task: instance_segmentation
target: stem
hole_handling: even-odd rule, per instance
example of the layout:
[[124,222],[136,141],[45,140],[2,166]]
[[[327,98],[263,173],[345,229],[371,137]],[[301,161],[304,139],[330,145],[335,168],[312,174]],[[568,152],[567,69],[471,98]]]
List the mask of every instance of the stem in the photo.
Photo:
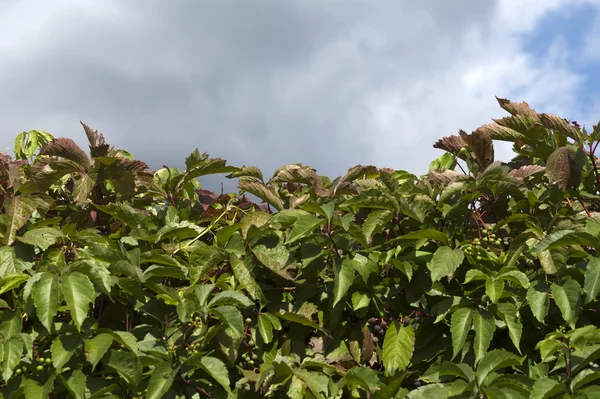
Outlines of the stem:
[[591,144],[590,143],[590,148],[589,157],[592,163],[593,168],[596,179],[597,189],[597,191],[600,191],[600,175],[598,171],[598,168],[595,161],[595,151],[598,145],[598,142],[593,148]]
[[585,205],[582,199],[580,198],[578,198],[578,200],[585,211],[588,217],[591,217],[591,215],[589,211]]
[[189,385],[196,389],[199,392],[203,394],[207,397],[209,398],[213,398],[207,391],[202,388],[197,386],[193,384],[187,379],[184,377],[182,377],[183,380],[185,384]]
[[575,396],[572,389],[572,359],[570,343],[569,344],[567,348],[566,360],[566,364],[567,382],[566,381],[568,395],[572,398],[575,398]]

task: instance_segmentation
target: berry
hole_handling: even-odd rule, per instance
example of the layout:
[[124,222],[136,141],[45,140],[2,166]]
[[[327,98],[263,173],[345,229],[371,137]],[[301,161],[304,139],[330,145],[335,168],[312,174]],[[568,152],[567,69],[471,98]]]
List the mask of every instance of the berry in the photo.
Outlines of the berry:
[[410,319],[406,318],[408,319],[404,319],[403,324],[406,328],[407,327],[410,325]]
[[43,366],[42,365],[38,365],[36,368],[37,371],[41,371],[43,370]]
[[380,324],[381,327],[384,328],[388,325],[387,324],[385,321],[382,321]]
[[246,324],[250,324],[252,323],[252,319],[250,318],[246,318],[245,321]]
[[23,370],[22,372],[22,369],[18,368],[19,369],[16,369],[15,373],[18,375],[22,374]]
[[419,323],[421,322],[421,318],[419,317],[415,317],[414,320],[415,323]]
[[258,360],[258,355],[256,354],[252,354],[251,359],[254,360]]
[[248,346],[252,347],[255,346],[255,342],[254,340],[250,340],[249,342],[248,340]]
[[375,331],[377,332],[381,331],[381,326],[379,325],[375,325],[374,328]]
[[48,358],[46,358],[45,361],[46,364],[50,364],[52,363],[52,359]]
[[377,323],[377,318],[373,317],[369,319],[368,322],[371,325],[373,325]]

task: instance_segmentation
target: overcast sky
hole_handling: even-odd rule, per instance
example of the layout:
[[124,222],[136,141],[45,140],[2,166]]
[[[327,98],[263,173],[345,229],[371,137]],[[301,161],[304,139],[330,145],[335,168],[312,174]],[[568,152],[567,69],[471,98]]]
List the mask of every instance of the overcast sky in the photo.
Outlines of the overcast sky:
[[[79,119],[104,133],[108,142],[133,153],[152,167],[181,166],[186,156],[196,147],[235,165],[258,165],[269,178],[275,168],[284,164],[301,162],[317,169],[320,174],[336,177],[358,163],[425,173],[428,163],[442,152],[431,148],[436,139],[463,129],[469,131],[504,114],[493,96],[529,102],[534,108],[591,125],[600,119],[600,0],[416,0],[255,0],[251,1],[145,0],[0,0],[0,146],[12,148],[15,135],[22,130],[40,129],[87,144]],[[509,157],[505,147],[496,151],[500,158]]]

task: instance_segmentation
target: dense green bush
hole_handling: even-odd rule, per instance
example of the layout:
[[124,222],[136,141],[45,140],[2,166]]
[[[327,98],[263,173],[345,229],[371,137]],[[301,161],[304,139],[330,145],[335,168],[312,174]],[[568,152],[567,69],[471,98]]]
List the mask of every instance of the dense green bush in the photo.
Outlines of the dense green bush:
[[[498,100],[510,115],[474,131],[440,139],[434,146],[446,152],[432,163],[426,176],[359,165],[333,181],[302,165],[283,165],[267,182],[256,167],[233,167],[196,150],[186,159],[184,171],[166,167],[154,173],[127,152],[109,147],[102,135],[83,124],[90,146],[89,155],[68,138],[55,138],[38,130],[18,135],[14,157],[0,155],[0,233],[0,322],[1,396],[5,398],[347,398],[503,398],[600,397],[600,370],[595,362],[600,356],[600,334],[597,296],[600,291],[600,180],[595,153],[600,135],[595,126],[592,133],[556,116],[536,113],[523,103]],[[197,177],[224,173],[239,180],[240,193],[218,195],[200,188]],[[512,141],[517,156],[507,164],[494,161],[493,140]],[[264,201],[259,205],[249,200],[245,192]]]

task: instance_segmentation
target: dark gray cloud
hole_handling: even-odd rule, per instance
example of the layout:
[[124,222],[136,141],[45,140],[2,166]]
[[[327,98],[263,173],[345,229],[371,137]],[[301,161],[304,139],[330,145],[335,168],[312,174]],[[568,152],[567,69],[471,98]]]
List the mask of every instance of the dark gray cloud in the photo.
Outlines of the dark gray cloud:
[[[74,0],[47,4],[32,0],[0,4],[0,94],[0,146],[9,147],[16,132],[35,128],[47,130],[57,136],[71,136],[84,145],[79,119],[104,132],[109,142],[130,151],[156,168],[164,164],[179,166],[195,146],[236,165],[255,164],[268,174],[281,164],[301,162],[317,168],[319,172],[335,177],[359,162],[423,172],[435,153],[430,144],[460,127],[470,129],[498,115],[493,96],[531,92],[529,83],[556,76],[579,83],[565,65],[553,71],[533,65],[519,46],[519,37],[494,29],[508,17],[499,13],[498,1],[465,0],[458,4],[429,0],[416,2],[315,0],[297,1],[272,0],[203,2],[189,0],[167,1],[108,0],[96,3]],[[508,78],[515,72],[529,76],[523,83]],[[485,68],[506,63],[506,71]]]

